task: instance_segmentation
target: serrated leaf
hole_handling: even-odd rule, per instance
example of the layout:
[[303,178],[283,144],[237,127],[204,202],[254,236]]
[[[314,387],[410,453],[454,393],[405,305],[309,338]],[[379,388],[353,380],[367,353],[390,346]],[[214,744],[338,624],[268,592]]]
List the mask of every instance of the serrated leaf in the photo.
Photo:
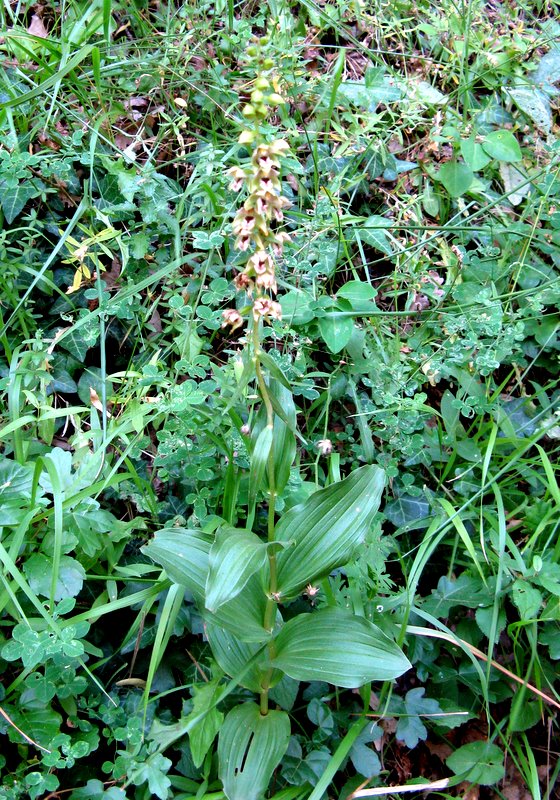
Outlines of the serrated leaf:
[[461,747],[449,756],[446,761],[447,766],[452,770],[454,774],[471,783],[482,785],[493,785],[502,779],[505,773],[503,762],[505,757],[499,747],[486,741],[475,741]]
[[310,681],[317,680],[324,681],[346,688],[357,688],[370,681],[394,680],[412,666],[400,648],[375,625],[362,617],[355,616],[350,612],[333,606],[308,614],[301,614],[285,624],[275,639],[276,654],[271,663],[294,679]]
[[159,530],[150,542],[142,548],[142,552],[164,568],[171,580],[188,588],[197,600],[203,600],[208,572],[210,549],[213,541],[213,537],[198,530],[179,528]]
[[487,154],[499,161],[510,163],[514,163],[522,160],[522,155],[520,147],[513,133],[508,130],[496,130],[488,134],[482,143],[482,147]]
[[245,703],[234,708],[228,713],[219,735],[218,748],[218,773],[228,800],[259,800],[266,792],[273,773],[280,762],[288,746],[290,735],[290,724],[288,715],[282,711],[270,711],[263,716],[255,703]]
[[436,176],[448,192],[450,196],[455,198],[464,195],[470,187],[474,179],[474,175],[471,169],[467,164],[456,161],[452,161],[443,164]]
[[308,584],[328,574],[334,569],[347,563],[357,545],[363,542],[373,516],[377,511],[385,484],[385,472],[377,466],[365,466],[356,470],[343,480],[313,494],[303,503],[294,507],[281,518],[276,529],[276,539],[289,545],[277,555],[278,576],[277,585],[279,594],[285,599],[295,596]]
[[214,612],[227,601],[233,599],[245,586],[252,575],[265,565],[267,558],[267,545],[260,540],[258,536],[248,531],[224,528],[217,532],[215,541],[210,550],[209,557],[209,569],[206,583],[205,602],[206,607],[209,611]]
[[513,584],[512,589],[512,600],[518,611],[522,621],[537,618],[544,601],[543,597],[540,591],[529,583],[518,578]]

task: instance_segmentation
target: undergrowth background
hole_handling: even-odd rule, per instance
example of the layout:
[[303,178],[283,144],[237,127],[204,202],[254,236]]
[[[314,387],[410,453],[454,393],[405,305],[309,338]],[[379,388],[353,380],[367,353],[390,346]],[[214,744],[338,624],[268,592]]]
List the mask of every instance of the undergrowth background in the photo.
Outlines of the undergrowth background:
[[[443,795],[521,800],[558,797],[559,753],[560,566],[558,465],[560,200],[559,164],[560,8],[555,2],[288,0],[168,3],[164,2],[4,2],[0,46],[0,676],[0,798],[223,799],[224,780],[214,740],[226,714],[254,696],[207,644],[205,614],[174,566],[150,558],[154,532],[193,530],[212,537],[221,524],[262,533],[268,524],[255,438],[263,394],[247,365],[247,330],[222,326],[224,309],[246,310],[232,283],[243,265],[230,226],[240,202],[226,171],[246,161],[249,151],[238,141],[256,73],[248,55],[255,36],[266,36],[271,80],[283,101],[262,125],[263,136],[289,142],[282,160],[282,191],[291,203],[279,227],[291,236],[275,266],[282,317],[262,328],[263,367],[279,421],[293,413],[295,443],[274,511],[278,517],[369,464],[386,471],[381,509],[370,515],[364,541],[344,567],[311,584],[288,606],[287,617],[339,607],[372,622],[398,642],[413,666],[399,678],[351,690],[324,681],[283,678],[270,699],[292,719],[290,740],[266,792],[279,800],[345,798],[359,789],[438,781]],[[329,655],[345,661],[344,642]]]

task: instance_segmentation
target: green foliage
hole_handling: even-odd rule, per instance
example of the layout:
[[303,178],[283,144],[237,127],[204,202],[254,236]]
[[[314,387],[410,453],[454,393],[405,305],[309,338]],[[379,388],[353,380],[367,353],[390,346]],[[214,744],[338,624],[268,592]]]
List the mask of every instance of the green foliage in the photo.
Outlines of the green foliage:
[[560,251],[557,20],[546,3],[486,4],[288,0],[171,4],[80,3],[4,5],[1,13],[0,153],[0,795],[8,800],[62,796],[75,800],[347,797],[357,789],[448,778],[450,797],[471,783],[548,798],[557,776],[546,755],[557,750],[560,567],[558,457]]

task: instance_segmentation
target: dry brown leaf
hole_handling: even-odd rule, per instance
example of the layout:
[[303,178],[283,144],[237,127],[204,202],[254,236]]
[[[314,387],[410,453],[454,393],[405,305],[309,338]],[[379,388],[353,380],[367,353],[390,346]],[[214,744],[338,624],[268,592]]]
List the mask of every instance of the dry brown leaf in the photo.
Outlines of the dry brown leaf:
[[30,25],[28,26],[27,33],[28,33],[39,38],[48,38],[48,32],[45,27],[41,19],[38,15],[34,14],[31,19]]

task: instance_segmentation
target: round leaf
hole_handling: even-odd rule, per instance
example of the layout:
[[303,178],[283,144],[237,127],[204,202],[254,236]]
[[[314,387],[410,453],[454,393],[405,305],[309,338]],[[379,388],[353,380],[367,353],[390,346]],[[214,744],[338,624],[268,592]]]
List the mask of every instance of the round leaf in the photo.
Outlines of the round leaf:
[[483,785],[493,785],[504,777],[504,768],[503,763],[504,757],[502,752],[498,746],[482,740],[469,743],[461,747],[448,757],[446,763],[453,773],[472,783]]
[[510,163],[514,163],[522,160],[522,155],[520,147],[515,137],[511,131],[505,130],[498,130],[492,132],[486,136],[482,146],[485,152],[493,158],[499,161]]
[[465,194],[471,186],[474,176],[470,167],[463,163],[454,161],[443,164],[437,176],[439,180],[452,197],[459,197]]

